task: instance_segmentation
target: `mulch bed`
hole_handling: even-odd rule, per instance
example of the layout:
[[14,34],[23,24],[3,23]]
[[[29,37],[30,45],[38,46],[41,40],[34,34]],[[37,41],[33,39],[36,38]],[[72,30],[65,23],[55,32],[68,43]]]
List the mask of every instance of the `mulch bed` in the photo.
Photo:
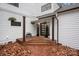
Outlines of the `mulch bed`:
[[[73,49],[69,47],[61,45],[56,45],[58,44],[53,43],[50,45],[46,45],[49,43],[45,44],[30,44],[31,45],[27,44],[26,43],[28,42],[23,43],[23,45],[18,43],[18,42],[13,43],[9,42],[8,44],[4,45],[0,45],[0,56],[78,56],[78,51],[75,49]],[[34,43],[34,41],[32,42]],[[32,41],[32,40],[31,39],[31,41]],[[39,41],[39,40],[38,39],[38,41]],[[36,42],[36,41],[35,40],[35,42]],[[46,42],[47,42],[47,41],[46,40]]]

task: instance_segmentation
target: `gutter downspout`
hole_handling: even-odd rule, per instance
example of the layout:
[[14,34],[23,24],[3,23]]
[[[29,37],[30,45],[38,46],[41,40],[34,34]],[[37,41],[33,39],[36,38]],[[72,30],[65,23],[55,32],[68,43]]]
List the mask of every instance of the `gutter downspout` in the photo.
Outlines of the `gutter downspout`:
[[56,10],[55,17],[57,21],[57,40],[56,42],[58,45],[59,41],[59,24],[58,13],[57,13],[60,8],[61,10],[62,6],[61,5],[57,5],[60,7]]
[[57,43],[59,43],[59,20],[57,16],[57,12],[55,16],[55,17],[57,21]]

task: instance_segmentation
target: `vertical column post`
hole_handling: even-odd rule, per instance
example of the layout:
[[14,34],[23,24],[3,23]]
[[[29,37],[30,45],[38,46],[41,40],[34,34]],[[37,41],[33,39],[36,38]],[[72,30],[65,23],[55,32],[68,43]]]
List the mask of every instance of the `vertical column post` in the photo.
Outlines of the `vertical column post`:
[[39,36],[39,24],[37,24],[37,36]]
[[52,41],[54,41],[54,17],[52,17]]
[[39,22],[39,36],[41,36],[40,30],[41,32],[40,27],[41,26]]
[[59,43],[59,20],[57,18],[57,43]]
[[57,43],[59,43],[59,18],[58,20],[57,15],[56,13],[55,17],[57,21]]
[[25,42],[25,16],[23,16],[23,42]]

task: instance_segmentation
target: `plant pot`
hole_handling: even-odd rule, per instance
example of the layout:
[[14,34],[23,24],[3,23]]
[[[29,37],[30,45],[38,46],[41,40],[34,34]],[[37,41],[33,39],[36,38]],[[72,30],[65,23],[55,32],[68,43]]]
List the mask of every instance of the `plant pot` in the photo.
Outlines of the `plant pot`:
[[11,20],[11,22],[14,22],[14,20]]
[[14,17],[10,17],[8,20],[12,22],[16,21],[16,18]]

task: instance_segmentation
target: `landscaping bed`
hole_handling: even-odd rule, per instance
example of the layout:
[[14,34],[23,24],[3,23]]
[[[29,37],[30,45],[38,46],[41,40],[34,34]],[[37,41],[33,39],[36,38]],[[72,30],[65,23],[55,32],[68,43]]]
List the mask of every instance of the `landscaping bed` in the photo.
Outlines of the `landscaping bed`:
[[[9,43],[5,45],[0,45],[0,56],[78,56],[78,50],[66,46],[64,46],[62,44],[59,45],[53,42],[52,42],[52,44],[50,44],[46,40],[47,44],[43,44],[43,41],[42,44],[33,44],[34,42],[33,40],[30,40],[30,41],[33,41],[33,43],[32,44],[26,44],[27,42],[23,43],[23,45],[17,42],[14,43]],[[38,41],[39,41],[39,40]],[[36,42],[36,41],[35,42]],[[49,45],[48,45],[49,44]]]

